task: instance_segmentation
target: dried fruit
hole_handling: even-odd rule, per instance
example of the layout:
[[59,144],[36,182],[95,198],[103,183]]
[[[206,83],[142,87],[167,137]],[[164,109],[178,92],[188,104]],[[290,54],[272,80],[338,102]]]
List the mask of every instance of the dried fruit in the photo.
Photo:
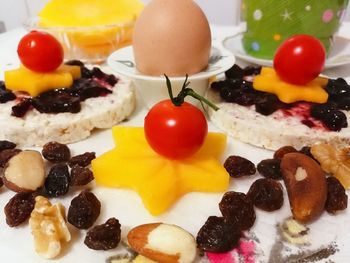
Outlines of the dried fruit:
[[89,230],[85,238],[84,242],[90,249],[99,250],[107,250],[111,249],[116,248],[120,241],[121,235],[121,226],[119,222],[116,218],[110,218],[103,224],[96,226]]
[[6,150],[9,149],[14,149],[16,146],[16,144],[12,142],[4,140],[0,140],[0,151]]
[[348,197],[345,190],[345,189],[339,181],[334,177],[328,177],[327,180],[327,198],[325,206],[326,212],[334,214],[338,211],[347,209]]
[[241,232],[239,227],[233,223],[227,221],[222,217],[210,216],[205,223],[198,232],[196,240],[198,248],[204,251],[208,252],[221,253],[231,251],[238,243],[241,236]]
[[246,230],[252,227],[254,224],[256,217],[253,205],[251,201],[244,193],[236,192],[230,191],[232,192],[226,192],[223,197],[219,204],[219,207],[222,214],[226,221],[230,222],[240,229],[242,230]]
[[297,220],[303,222],[308,222],[314,219],[320,215],[324,209],[324,207],[327,195],[327,185],[324,171],[321,168],[316,161],[305,155],[300,153],[288,153],[283,158],[281,162],[281,168],[289,199],[293,216]]
[[69,166],[72,167],[75,165],[78,165],[82,167],[85,167],[91,164],[91,161],[96,158],[96,156],[95,152],[86,152],[86,153],[72,157],[69,162]]
[[6,205],[4,209],[4,210],[6,217],[6,222],[10,227],[14,227],[19,225],[23,223],[29,218],[31,213],[34,208],[35,201],[34,196],[32,193],[18,193],[13,197],[12,197]]
[[265,159],[267,160],[262,160],[259,164],[258,162],[257,168],[258,172],[263,176],[267,178],[272,178],[270,179],[278,180],[283,179],[280,167],[281,160],[279,159]]
[[16,192],[32,192],[43,186],[45,178],[44,162],[40,153],[36,151],[25,150],[18,153],[10,159],[7,163],[5,167],[3,180],[6,187]]
[[229,156],[224,163],[224,167],[229,174],[230,176],[235,178],[250,175],[252,175],[256,173],[256,169],[254,164],[250,161],[245,158],[238,156]]
[[283,192],[282,185],[278,182],[272,179],[267,178],[263,178],[255,181],[251,186],[247,194],[248,198],[252,201],[255,206],[263,210],[268,211],[272,211],[280,209],[282,207],[284,199],[283,198]]
[[273,158],[275,159],[279,159],[281,160],[285,154],[292,152],[297,152],[297,150],[292,146],[284,146],[280,148],[275,151]]
[[99,216],[101,207],[100,201],[97,198],[93,193],[86,190],[82,192],[72,200],[68,212],[68,222],[80,229],[87,229],[91,227]]
[[346,189],[350,189],[350,147],[344,148],[339,150],[328,144],[322,143],[311,146],[311,153],[319,162],[322,168],[325,172],[330,173],[339,180]]
[[85,167],[81,167],[78,165],[74,165],[71,170],[70,181],[70,185],[73,186],[80,186],[85,185],[94,180],[94,177],[92,172],[89,168]]
[[42,154],[45,159],[51,162],[56,163],[65,162],[69,161],[70,157],[70,151],[67,145],[56,142],[48,142],[50,143],[46,143],[43,147]]
[[4,168],[7,163],[10,159],[21,151],[20,149],[6,149],[2,151],[0,151],[0,167],[3,168]]
[[55,257],[59,255],[62,246],[62,242],[67,242],[71,240],[71,236],[66,224],[64,207],[60,203],[53,205],[46,198],[42,196],[37,196],[35,199],[35,205],[34,209],[31,214],[29,221],[30,226],[34,237],[35,247],[36,252],[41,256],[45,258],[50,259]]
[[127,235],[128,242],[131,248],[138,253],[156,262],[165,262],[174,263],[181,262],[188,263],[193,262],[196,256],[196,243],[194,237],[189,233],[183,229],[175,225],[172,225],[160,223],[153,223],[151,224],[146,224],[135,227]]
[[45,189],[48,195],[53,197],[57,197],[63,195],[67,193],[69,189],[69,183],[70,177],[69,173],[68,166],[64,164],[57,164],[53,166],[52,166],[47,177],[45,181]]

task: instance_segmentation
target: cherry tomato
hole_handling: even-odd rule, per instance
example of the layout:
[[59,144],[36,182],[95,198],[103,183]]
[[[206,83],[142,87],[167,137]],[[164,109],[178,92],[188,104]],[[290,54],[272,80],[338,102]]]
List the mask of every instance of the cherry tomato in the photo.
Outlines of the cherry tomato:
[[321,42],[316,38],[309,35],[297,35],[286,40],[277,50],[274,59],[274,67],[280,78],[286,82],[299,85],[304,85],[317,77],[321,72],[325,63],[326,54],[325,49]]
[[20,60],[23,65],[27,68],[33,71],[40,72],[48,72],[53,71],[59,67],[63,61],[63,49],[61,45],[58,40],[48,33],[35,31],[31,31],[20,40],[17,51]]
[[145,118],[144,127],[146,139],[154,151],[161,155],[170,159],[182,159],[190,156],[197,152],[203,144],[208,132],[208,127],[206,119],[203,113],[197,108],[191,104],[185,102],[180,106],[175,106],[171,100],[163,100],[152,107]]

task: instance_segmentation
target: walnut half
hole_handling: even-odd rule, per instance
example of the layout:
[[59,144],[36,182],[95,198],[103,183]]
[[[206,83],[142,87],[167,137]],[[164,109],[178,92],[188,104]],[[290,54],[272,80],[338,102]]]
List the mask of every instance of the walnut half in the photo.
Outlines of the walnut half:
[[31,214],[29,221],[30,226],[34,237],[35,249],[38,254],[43,257],[49,259],[56,257],[60,253],[61,249],[61,243],[70,241],[71,237],[69,230],[68,230],[65,218],[65,210],[64,206],[59,203],[52,205],[49,200],[42,196],[37,196],[35,199],[35,205],[34,209]]

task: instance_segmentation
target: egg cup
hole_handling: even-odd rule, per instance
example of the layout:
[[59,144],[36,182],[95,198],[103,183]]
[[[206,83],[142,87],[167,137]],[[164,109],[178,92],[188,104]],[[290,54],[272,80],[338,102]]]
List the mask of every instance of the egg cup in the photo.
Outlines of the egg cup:
[[[111,69],[120,74],[131,78],[135,86],[139,96],[143,101],[146,107],[150,108],[159,101],[170,98],[168,92],[166,85],[166,81],[164,76],[152,76],[146,75],[138,71],[136,67],[132,46],[129,46],[118,50],[113,53],[108,57],[107,62]],[[233,66],[235,62],[235,56],[226,50],[217,46],[212,46],[208,66],[206,69],[196,74],[189,76],[190,86],[194,91],[200,95],[204,96],[209,84],[210,79],[219,74],[224,72]],[[185,80],[185,76],[181,77],[169,77],[172,84],[173,94],[177,95],[180,91]],[[191,97],[186,97],[186,101],[198,105],[198,100]]]

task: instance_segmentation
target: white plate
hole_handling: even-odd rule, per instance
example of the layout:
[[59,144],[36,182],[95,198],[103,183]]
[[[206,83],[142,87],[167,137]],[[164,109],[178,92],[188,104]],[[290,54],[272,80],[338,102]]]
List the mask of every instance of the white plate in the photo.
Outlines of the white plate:
[[[336,36],[334,39],[334,45],[327,60],[325,64],[325,69],[331,68],[348,64],[350,64],[350,39],[344,38],[346,37]],[[246,53],[243,47],[242,41],[243,33],[239,33],[239,34],[225,38],[223,41],[223,46],[233,53],[236,57],[248,62],[264,66],[272,66],[273,62],[272,60],[256,58]]]
[[[107,64],[117,73],[130,77],[134,82],[136,89],[147,108],[151,108],[156,103],[164,99],[169,98],[168,92],[165,86],[165,80],[164,76],[151,76],[140,73],[137,69],[135,63],[133,51],[131,46],[129,46],[116,51],[108,57]],[[231,52],[224,49],[213,46],[211,50],[208,67],[203,71],[189,76],[189,80],[191,83],[190,87],[199,94],[203,96],[208,87],[209,81],[210,78],[227,70],[234,65],[235,59]],[[178,94],[186,77],[171,77],[173,93]],[[186,98],[186,100],[192,103],[196,104],[199,102],[191,98]]]

